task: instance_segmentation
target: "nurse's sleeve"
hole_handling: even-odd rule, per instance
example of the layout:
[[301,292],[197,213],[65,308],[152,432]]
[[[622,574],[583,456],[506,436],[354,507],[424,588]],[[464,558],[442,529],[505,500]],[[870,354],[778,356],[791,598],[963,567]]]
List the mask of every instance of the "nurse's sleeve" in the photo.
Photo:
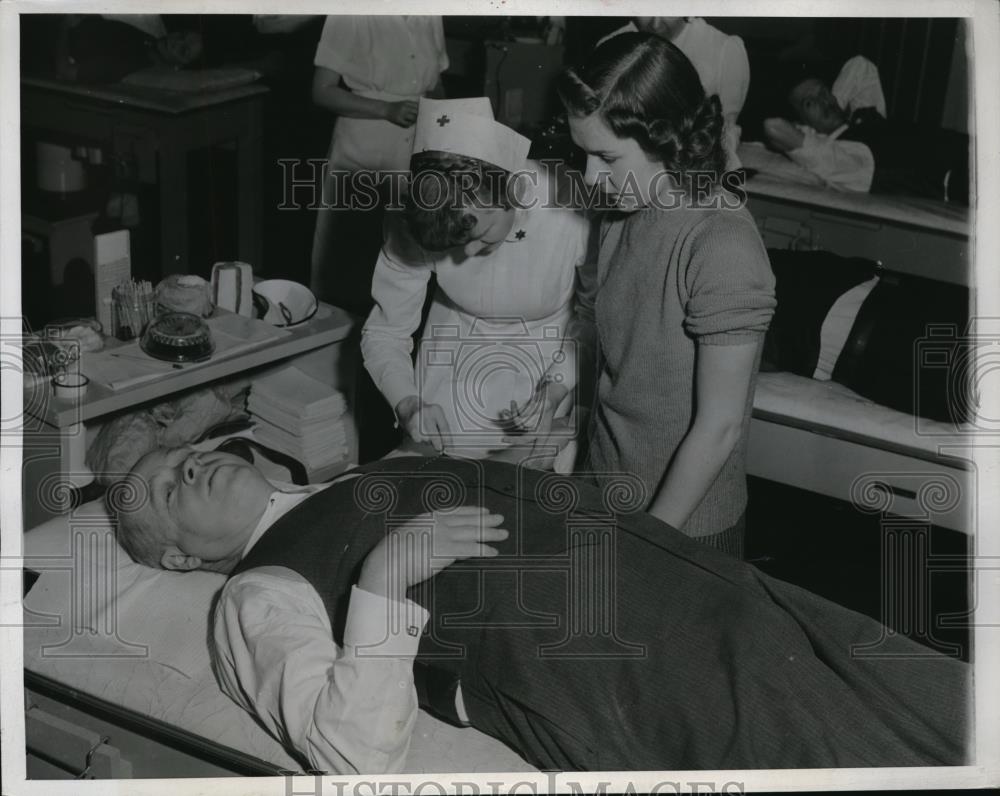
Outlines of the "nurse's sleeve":
[[[256,716],[275,738],[299,751],[315,769],[339,773],[395,773],[403,768],[418,708],[411,667],[427,617],[426,611],[412,602],[397,603],[354,587],[349,602],[342,649],[334,642],[327,611],[314,588],[295,574],[276,575],[264,568],[239,575],[224,586],[215,615],[216,669],[222,690],[241,706]],[[402,611],[403,622],[393,622],[394,612]]]
[[393,410],[403,398],[419,394],[412,360],[413,336],[420,323],[428,283],[433,269],[421,259],[415,244],[407,242],[400,231],[387,224],[387,237],[375,267],[372,284],[373,307],[363,329],[361,347],[364,363],[374,382]]

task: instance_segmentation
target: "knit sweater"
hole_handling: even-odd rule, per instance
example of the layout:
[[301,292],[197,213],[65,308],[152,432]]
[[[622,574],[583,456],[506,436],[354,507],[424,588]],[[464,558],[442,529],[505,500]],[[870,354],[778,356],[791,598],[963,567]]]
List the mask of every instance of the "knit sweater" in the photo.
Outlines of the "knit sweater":
[[[723,345],[762,341],[775,307],[774,279],[764,245],[747,210],[680,208],[670,210],[650,208],[611,217],[602,224],[595,315],[600,351],[597,368],[597,388],[586,468],[600,482],[604,473],[627,472],[640,477],[645,485],[647,509],[659,490],[666,470],[693,419],[696,351],[698,344]],[[721,532],[738,521],[746,506],[745,453],[756,373],[756,364],[739,439],[711,486],[681,530],[695,538]]]

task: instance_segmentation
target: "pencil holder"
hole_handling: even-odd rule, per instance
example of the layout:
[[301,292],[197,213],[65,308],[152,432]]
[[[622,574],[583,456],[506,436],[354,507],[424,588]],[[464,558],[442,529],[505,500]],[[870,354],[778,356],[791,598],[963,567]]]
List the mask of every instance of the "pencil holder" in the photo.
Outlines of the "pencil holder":
[[154,296],[152,290],[143,290],[132,283],[123,283],[112,290],[112,309],[113,331],[114,336],[120,340],[130,340],[140,336],[154,316]]

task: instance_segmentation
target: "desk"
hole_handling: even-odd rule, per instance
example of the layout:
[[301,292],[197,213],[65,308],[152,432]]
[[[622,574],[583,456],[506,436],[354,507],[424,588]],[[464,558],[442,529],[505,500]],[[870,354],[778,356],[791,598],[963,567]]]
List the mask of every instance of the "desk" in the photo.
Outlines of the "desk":
[[968,286],[972,278],[970,239],[970,209],[923,198],[838,192],[827,188],[779,181],[758,174],[746,183],[748,209],[754,217],[766,246],[770,248],[823,249],[844,256],[864,257],[881,262],[886,269]]
[[263,103],[267,88],[256,83],[204,93],[179,93],[126,85],[88,86],[24,77],[21,82],[21,129],[33,128],[84,142],[96,141],[116,154],[134,157],[140,182],[158,184],[160,201],[161,275],[191,272],[186,211],[188,197],[187,156],[192,150],[234,141],[237,152],[237,190],[238,246],[232,258],[259,266],[261,259],[261,213],[262,123]]
[[[86,443],[88,426],[92,429],[116,414],[166,400],[180,393],[236,377],[256,376],[287,364],[294,364],[315,378],[338,389],[347,396],[349,412],[353,412],[353,374],[356,366],[353,348],[346,344],[355,323],[351,316],[338,308],[322,303],[316,316],[309,322],[288,330],[291,334],[239,354],[170,372],[159,378],[114,391],[93,381],[82,401],[63,400],[53,397],[49,385],[25,395],[22,481],[25,529],[70,509],[74,482],[74,457]],[[357,461],[357,435],[349,423],[349,462]]]

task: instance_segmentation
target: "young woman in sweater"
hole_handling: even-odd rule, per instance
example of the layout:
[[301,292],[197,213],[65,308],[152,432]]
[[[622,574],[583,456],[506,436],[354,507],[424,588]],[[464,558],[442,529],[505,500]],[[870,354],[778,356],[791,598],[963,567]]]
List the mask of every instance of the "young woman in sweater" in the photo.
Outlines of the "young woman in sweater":
[[647,511],[687,534],[742,557],[746,499],[745,450],[761,344],[775,307],[774,281],[767,254],[750,214],[724,186],[723,118],[717,96],[706,97],[694,67],[676,47],[655,35],[636,33],[619,35],[600,46],[582,69],[565,72],[559,87],[574,142],[587,153],[586,181],[616,199],[618,209],[602,222],[594,307],[598,347],[594,406],[590,426],[590,446],[584,469],[600,481],[623,471],[642,479]]

